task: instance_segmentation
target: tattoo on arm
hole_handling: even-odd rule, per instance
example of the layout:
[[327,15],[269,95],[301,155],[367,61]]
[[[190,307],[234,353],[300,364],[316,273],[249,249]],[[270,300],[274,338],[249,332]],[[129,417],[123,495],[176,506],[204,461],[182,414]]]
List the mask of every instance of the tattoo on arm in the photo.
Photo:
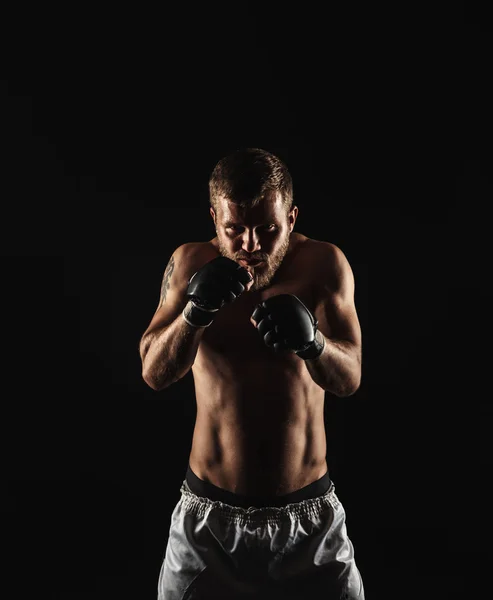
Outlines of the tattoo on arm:
[[161,292],[160,299],[159,308],[163,305],[166,300],[167,293],[169,289],[170,285],[170,281],[174,268],[174,257],[172,256],[165,270],[161,286]]

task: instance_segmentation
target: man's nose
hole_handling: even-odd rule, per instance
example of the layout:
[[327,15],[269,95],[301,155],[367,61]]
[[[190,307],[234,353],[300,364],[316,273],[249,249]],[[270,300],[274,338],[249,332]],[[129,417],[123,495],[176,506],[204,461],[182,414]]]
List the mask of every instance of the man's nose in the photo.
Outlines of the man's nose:
[[250,232],[246,231],[243,236],[242,243],[242,249],[247,253],[252,254],[260,249],[260,243],[259,236],[255,232],[251,231]]

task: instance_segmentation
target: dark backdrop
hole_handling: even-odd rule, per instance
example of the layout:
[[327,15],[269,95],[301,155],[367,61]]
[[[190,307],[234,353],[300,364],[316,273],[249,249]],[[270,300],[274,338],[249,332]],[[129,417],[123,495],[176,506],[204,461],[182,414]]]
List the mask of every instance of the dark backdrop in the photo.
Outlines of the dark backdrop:
[[195,416],[192,374],[158,394],[141,381],[138,343],[156,308],[163,273],[172,251],[183,242],[212,239],[215,231],[208,210],[207,178],[218,159],[239,146],[258,146],[278,154],[291,168],[299,214],[295,229],[308,236],[337,243],[350,261],[356,280],[356,305],[363,332],[363,380],[356,395],[342,400],[326,394],[327,458],[337,492],[346,509],[348,527],[369,600],[471,597],[489,586],[485,570],[490,563],[491,373],[490,205],[491,200],[490,127],[484,56],[491,50],[491,32],[460,11],[433,21],[395,14],[396,29],[381,25],[388,13],[360,15],[356,28],[313,14],[270,14],[257,7],[230,12],[153,15],[111,14],[41,15],[10,19],[6,70],[0,81],[3,160],[2,165],[3,381],[2,399],[3,455],[2,532],[9,559],[7,573],[15,588],[8,598],[46,597],[51,600],[154,599],[170,521],[187,465]]

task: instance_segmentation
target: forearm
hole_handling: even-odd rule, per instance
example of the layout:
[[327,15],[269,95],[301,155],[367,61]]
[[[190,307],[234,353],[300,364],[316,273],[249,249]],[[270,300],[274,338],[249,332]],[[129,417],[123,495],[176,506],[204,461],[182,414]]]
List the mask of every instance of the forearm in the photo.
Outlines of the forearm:
[[163,329],[157,329],[146,334],[142,339],[140,345],[140,351],[142,363],[142,375],[145,382],[155,390],[162,390],[183,377],[191,368],[195,360],[199,344],[205,328],[196,328],[188,324],[181,313],[170,325]]
[[320,356],[314,359],[305,360],[306,366],[313,380],[321,387],[325,390],[339,397],[344,397],[354,394],[359,387],[361,378],[361,356],[352,343],[343,341],[335,341],[330,339],[325,336],[318,330],[317,335],[320,341],[324,340],[325,344],[324,348]]

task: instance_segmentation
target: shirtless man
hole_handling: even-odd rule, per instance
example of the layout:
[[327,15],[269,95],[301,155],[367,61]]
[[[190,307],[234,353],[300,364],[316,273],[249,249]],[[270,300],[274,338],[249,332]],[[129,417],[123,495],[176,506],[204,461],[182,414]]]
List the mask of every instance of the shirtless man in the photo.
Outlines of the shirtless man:
[[364,600],[363,584],[346,529],[345,514],[328,473],[324,419],[325,391],[342,398],[356,393],[361,381],[361,331],[354,303],[354,274],[345,256],[336,245],[293,232],[299,209],[293,203],[292,179],[282,160],[262,149],[247,148],[220,159],[209,178],[210,210],[218,236],[209,241],[184,243],[173,252],[164,274],[159,305],[140,343],[143,379],[153,390],[164,391],[192,370],[197,408],[190,458],[180,498],[173,512],[167,547],[158,582],[158,600],[274,598],[305,600],[339,598]]

